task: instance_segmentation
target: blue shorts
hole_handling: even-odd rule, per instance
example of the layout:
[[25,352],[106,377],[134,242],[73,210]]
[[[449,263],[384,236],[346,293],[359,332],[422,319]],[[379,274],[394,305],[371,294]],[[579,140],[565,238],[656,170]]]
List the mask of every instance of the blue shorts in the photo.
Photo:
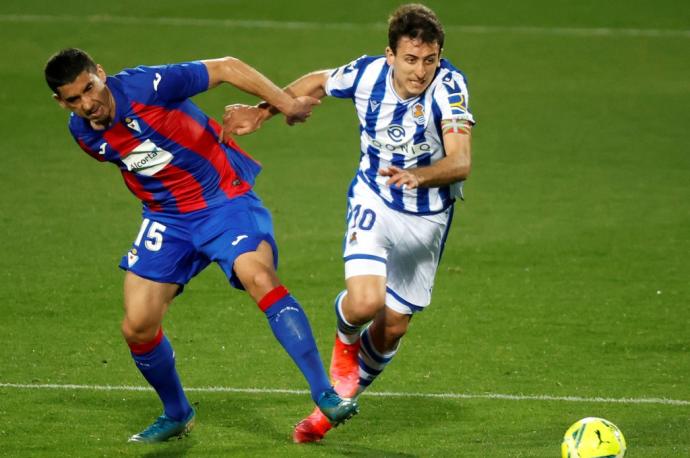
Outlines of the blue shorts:
[[217,262],[233,286],[239,289],[244,289],[233,271],[233,265],[236,258],[243,253],[255,251],[262,241],[267,241],[272,246],[275,269],[278,263],[278,252],[274,237],[271,215],[254,193],[250,192],[221,205],[185,214],[173,214],[143,211],[143,221],[132,247],[122,259],[119,266],[140,276],[157,282],[178,284],[183,286],[212,262]]

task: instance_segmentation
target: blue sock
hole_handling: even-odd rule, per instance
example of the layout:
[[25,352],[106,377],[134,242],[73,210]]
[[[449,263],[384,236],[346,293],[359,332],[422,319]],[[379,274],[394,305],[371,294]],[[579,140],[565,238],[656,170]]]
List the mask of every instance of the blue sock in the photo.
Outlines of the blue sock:
[[311,396],[315,403],[324,392],[332,389],[313,336],[307,316],[295,298],[291,296],[284,287],[280,286],[270,292],[259,302],[259,306],[265,313],[274,335],[299,368],[310,386]]
[[[137,367],[148,382],[158,394],[163,404],[165,414],[175,420],[181,420],[190,413],[191,407],[185,395],[175,366],[174,353],[169,340],[159,331],[159,336],[154,341],[160,339],[160,342],[147,352],[143,353],[131,351],[131,353]],[[130,345],[131,349],[146,347],[146,345]]]

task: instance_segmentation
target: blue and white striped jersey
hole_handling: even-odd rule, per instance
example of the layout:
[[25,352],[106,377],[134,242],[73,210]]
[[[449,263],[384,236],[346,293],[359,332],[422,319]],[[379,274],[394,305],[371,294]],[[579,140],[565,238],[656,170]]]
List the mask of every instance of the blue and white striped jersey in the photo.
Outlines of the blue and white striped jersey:
[[385,183],[389,177],[378,176],[378,169],[391,165],[403,168],[423,167],[434,163],[445,156],[442,137],[441,120],[466,120],[474,124],[474,119],[469,109],[467,85],[464,75],[446,60],[442,59],[436,75],[425,92],[414,98],[403,100],[395,93],[392,78],[392,67],[388,65],[384,56],[364,56],[333,71],[326,82],[326,94],[337,97],[353,99],[360,123],[360,141],[361,155],[359,167],[355,180],[364,181],[393,209],[416,214],[432,214],[440,212],[449,207],[462,192],[462,183],[435,188],[401,189],[388,187]]

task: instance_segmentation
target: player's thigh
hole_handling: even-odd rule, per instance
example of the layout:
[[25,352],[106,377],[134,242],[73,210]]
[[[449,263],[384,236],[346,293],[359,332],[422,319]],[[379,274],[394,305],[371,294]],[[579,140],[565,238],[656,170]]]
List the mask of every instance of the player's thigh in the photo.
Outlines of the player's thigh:
[[179,289],[179,285],[175,284],[157,282],[139,276],[130,271],[125,274],[124,287],[124,309],[123,332],[127,340],[143,342],[153,339],[160,326],[169,306]]
[[390,251],[388,259],[388,277],[386,302],[387,306],[403,314],[414,313],[422,310],[429,305],[435,278],[449,224],[449,214],[442,214],[429,218],[405,214],[399,214],[400,220],[396,226],[399,230],[395,245]]
[[270,213],[256,196],[250,195],[238,199],[230,204],[214,209],[213,213],[207,217],[197,236],[201,240],[200,249],[205,256],[218,264],[226,275],[232,286],[241,289],[246,289],[255,300],[279,284],[277,279],[276,270],[278,259],[278,252],[273,233],[272,219]]
[[344,299],[342,305],[343,312],[347,321],[353,324],[361,324],[371,320],[384,308],[386,293],[386,277],[378,275],[356,275],[346,279],[347,294]]
[[274,265],[273,249],[267,241],[261,241],[256,250],[243,253],[235,259],[233,266],[234,273],[250,296],[257,302],[269,292],[280,284]]
[[190,223],[185,215],[152,214],[145,214],[131,248],[121,260],[120,267],[127,271],[124,283],[124,303],[125,315],[122,325],[122,331],[128,341],[141,342],[153,338],[159,327],[168,305],[188,281],[208,264],[209,260],[196,250],[192,242]]

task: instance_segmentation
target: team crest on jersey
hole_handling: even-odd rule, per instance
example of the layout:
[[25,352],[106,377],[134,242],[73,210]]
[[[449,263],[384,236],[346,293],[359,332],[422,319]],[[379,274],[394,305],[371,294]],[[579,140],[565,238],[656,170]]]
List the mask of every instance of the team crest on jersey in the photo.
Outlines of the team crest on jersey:
[[138,121],[134,119],[127,117],[125,120],[126,125],[131,129],[141,134],[141,130]]
[[139,258],[137,254],[137,250],[138,249],[134,248],[128,252],[127,255],[128,267],[132,267],[138,260]]
[[350,237],[349,242],[350,245],[357,244],[357,232],[355,231],[354,233],[353,231]]
[[412,106],[412,114],[416,124],[420,125],[424,125],[425,123],[425,116],[424,107],[421,103],[417,103]]

